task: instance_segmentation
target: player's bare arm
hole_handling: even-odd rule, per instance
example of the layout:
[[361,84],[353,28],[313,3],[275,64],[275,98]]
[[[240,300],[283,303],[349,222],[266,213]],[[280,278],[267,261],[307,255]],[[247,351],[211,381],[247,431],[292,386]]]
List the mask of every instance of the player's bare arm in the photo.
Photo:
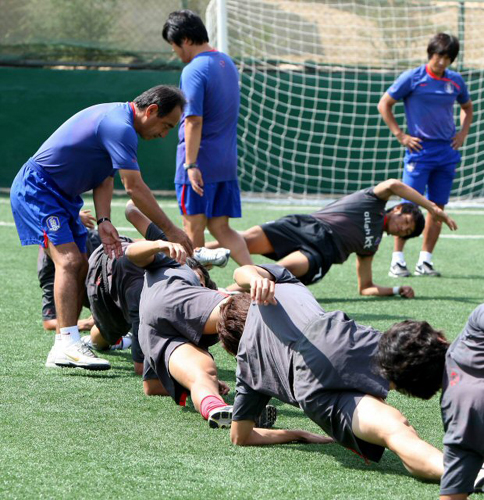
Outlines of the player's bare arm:
[[98,225],[98,230],[100,238],[102,242],[105,253],[110,256],[120,257],[122,254],[122,249],[121,244],[117,230],[110,221],[110,211],[114,182],[113,177],[107,177],[100,185],[93,189],[93,198],[97,220],[102,221]]
[[145,267],[152,263],[157,253],[163,253],[167,256],[175,260],[181,264],[185,263],[187,256],[186,251],[182,245],[178,243],[174,243],[162,240],[151,241],[145,240],[140,240],[128,246],[126,250],[126,255],[131,262],[140,267]]
[[326,444],[335,442],[332,438],[312,433],[302,430],[283,430],[254,428],[255,422],[247,419],[242,421],[233,421],[231,428],[231,442],[238,446],[254,446],[289,443],[294,442],[321,444]]
[[[185,136],[186,152],[185,163],[188,165],[196,164],[202,136],[203,118],[202,116],[197,116],[193,115],[185,118]],[[193,189],[198,195],[203,196],[203,187],[204,185],[201,171],[197,168],[191,168],[186,171]]]
[[452,145],[453,149],[459,149],[463,144],[468,134],[473,118],[473,105],[471,99],[466,103],[461,105],[460,116],[461,129],[455,136],[452,140]]
[[358,286],[359,294],[365,296],[388,296],[397,295],[406,298],[413,298],[415,294],[411,286],[386,287],[375,284],[372,279],[372,264],[373,256],[367,256],[365,257],[357,256],[356,266],[357,272]]
[[120,176],[127,193],[139,209],[144,214],[159,227],[164,231],[168,239],[173,242],[180,243],[186,250],[190,256],[193,252],[193,246],[190,240],[184,231],[175,226],[160,207],[150,190],[143,180],[139,171],[123,169],[120,169]]
[[393,114],[393,107],[397,101],[390,96],[386,91],[378,105],[378,110],[392,133],[403,146],[407,147],[410,151],[415,152],[422,149],[421,140],[420,138],[411,136],[403,132],[399,126]]
[[255,301],[257,304],[262,305],[277,304],[276,300],[274,296],[275,288],[274,278],[270,272],[260,267],[252,265],[247,265],[236,269],[234,272],[234,279],[237,284],[245,290],[250,291],[251,300]]
[[393,195],[406,199],[424,208],[439,222],[443,222],[452,230],[457,230],[457,223],[451,218],[437,205],[427,199],[411,187],[396,179],[389,179],[379,184],[374,188],[374,192],[377,197],[383,200],[388,200]]

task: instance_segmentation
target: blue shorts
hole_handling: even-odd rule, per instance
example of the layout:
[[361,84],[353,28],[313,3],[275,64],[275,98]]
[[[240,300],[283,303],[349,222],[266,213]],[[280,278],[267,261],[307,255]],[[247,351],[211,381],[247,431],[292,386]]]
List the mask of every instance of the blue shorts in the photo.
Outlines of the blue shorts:
[[30,159],[22,168],[16,176],[12,185],[10,196],[13,215],[20,239],[22,245],[42,245],[46,248],[49,240],[56,246],[62,244],[75,242],[81,253],[86,253],[87,230],[83,225],[79,216],[79,212],[83,205],[83,201],[81,197],[72,198],[61,192],[49,177],[41,168]]
[[456,172],[456,168],[461,159],[459,151],[454,150],[448,142],[434,141],[423,141],[423,150],[416,153],[407,152],[404,159],[404,171],[402,181],[423,195],[425,194],[429,200],[439,205],[445,205],[448,203],[453,182]]
[[178,203],[181,215],[194,215],[203,214],[208,218],[225,216],[233,218],[241,218],[241,207],[240,192],[238,180],[213,183],[206,183],[204,186],[204,195],[200,196],[194,191],[190,184],[175,184]]

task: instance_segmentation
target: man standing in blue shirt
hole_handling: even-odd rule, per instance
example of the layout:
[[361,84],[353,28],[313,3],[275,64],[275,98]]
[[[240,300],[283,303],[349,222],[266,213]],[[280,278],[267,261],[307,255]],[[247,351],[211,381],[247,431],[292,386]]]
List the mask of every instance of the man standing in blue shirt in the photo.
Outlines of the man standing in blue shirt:
[[[204,231],[206,227],[222,246],[230,249],[231,255],[240,265],[253,263],[243,238],[229,226],[229,217],[241,217],[240,194],[237,177],[237,126],[240,97],[238,72],[231,58],[209,46],[208,33],[200,17],[187,9],[170,14],[163,28],[162,35],[182,62],[187,64],[182,73],[180,85],[187,101],[180,123],[175,182],[178,201],[185,229],[195,247],[204,247]],[[210,263],[196,252],[195,256],[203,263]]]
[[97,370],[110,369],[108,361],[97,358],[91,350],[81,342],[77,322],[82,305],[87,268],[86,243],[87,231],[81,222],[79,212],[83,204],[81,194],[92,189],[99,235],[106,254],[119,257],[122,252],[121,243],[116,229],[109,219],[115,172],[119,172],[126,191],[139,209],[160,227],[171,241],[182,243],[190,254],[192,247],[187,235],[169,220],[142,179],[137,159],[138,135],[147,140],[165,136],[179,121],[186,100],[176,87],[159,86],[148,90],[131,102],[101,104],[82,110],[59,127],[17,174],[11,189],[11,204],[14,218],[22,245],[42,244],[55,264],[54,297],[58,327],[54,345],[47,358],[46,367],[78,367]]
[[[387,125],[400,143],[407,148],[404,159],[403,182],[422,194],[426,191],[428,199],[443,209],[448,202],[457,165],[461,159],[459,151],[467,136],[473,117],[473,108],[466,85],[461,75],[448,69],[459,53],[459,42],[456,37],[441,32],[431,39],[427,48],[428,56],[428,63],[417,68],[404,72],[385,93],[379,102],[378,109]],[[428,213],[422,249],[415,271],[416,276],[441,276],[433,267],[432,254],[441,230],[441,223]],[[403,253],[405,240],[396,237],[389,276],[402,277],[410,276]],[[399,127],[393,114],[392,107],[403,98],[407,122],[408,134]],[[452,111],[456,100],[461,108],[460,117],[461,129],[457,134]]]

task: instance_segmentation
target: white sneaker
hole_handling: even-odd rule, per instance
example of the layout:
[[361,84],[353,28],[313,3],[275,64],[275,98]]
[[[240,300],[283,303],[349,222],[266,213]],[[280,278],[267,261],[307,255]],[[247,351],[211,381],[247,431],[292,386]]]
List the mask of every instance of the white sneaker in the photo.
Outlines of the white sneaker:
[[411,274],[408,269],[406,265],[398,262],[395,263],[395,264],[391,266],[388,275],[391,277],[398,278],[403,277],[407,277],[411,276]]
[[86,344],[81,340],[67,347],[55,349],[55,365],[62,367],[77,367],[92,370],[107,370],[111,368],[109,361],[97,357],[89,346]]
[[229,260],[230,256],[230,250],[225,248],[211,249],[204,247],[200,247],[194,251],[193,256],[199,263],[205,266],[210,265],[220,267],[222,268],[226,266]]
[[214,409],[209,414],[208,421],[210,428],[230,428],[232,420],[233,406],[227,405],[222,407]]
[[440,277],[441,273],[437,271],[433,268],[433,263],[429,262],[422,262],[421,264],[417,264],[415,270],[415,275],[424,276]]
[[484,493],[484,466],[483,466],[477,476],[474,485],[474,493]]
[[45,365],[48,368],[59,368],[61,367],[55,364],[56,355],[56,351],[55,346],[52,346],[51,350],[49,352]]
[[130,332],[125,336],[121,337],[116,343],[110,346],[110,350],[125,350],[131,348],[132,342],[132,333]]

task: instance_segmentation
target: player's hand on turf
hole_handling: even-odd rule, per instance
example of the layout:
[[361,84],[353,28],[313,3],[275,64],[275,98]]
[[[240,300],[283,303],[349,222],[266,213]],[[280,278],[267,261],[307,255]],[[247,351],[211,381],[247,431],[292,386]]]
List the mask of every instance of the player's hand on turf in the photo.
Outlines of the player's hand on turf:
[[334,443],[334,442],[333,438],[317,434],[315,434],[305,431],[300,431],[300,437],[298,438],[298,442],[318,444],[327,444]]
[[219,394],[223,396],[223,395],[227,395],[230,391],[230,387],[224,382],[220,380],[218,382],[219,390]]
[[459,131],[452,139],[452,143],[451,144],[453,149],[456,150],[460,149],[464,142],[466,137],[466,135],[463,131]]
[[177,243],[168,242],[163,240],[158,240],[159,251],[183,265],[186,261],[187,253],[185,249],[181,244]]
[[259,305],[264,305],[266,306],[270,304],[274,305],[278,304],[274,296],[275,292],[275,282],[268,279],[258,276],[253,276],[250,281],[250,292],[251,300],[256,302]]
[[98,230],[101,241],[103,245],[104,251],[109,257],[113,257],[120,258],[123,254],[121,243],[118,232],[111,222],[105,221],[98,226]]
[[82,223],[86,228],[90,229],[94,229],[96,220],[94,216],[92,215],[90,210],[81,210],[79,215]]
[[415,294],[413,289],[409,286],[402,286],[400,287],[400,291],[399,293],[401,297],[406,298],[414,298]]
[[450,218],[446,212],[439,207],[435,205],[431,211],[432,217],[438,222],[443,222],[453,231],[457,229],[458,229],[456,222],[451,218]]
[[193,252],[193,245],[189,237],[184,231],[177,227],[173,225],[171,229],[165,230],[165,234],[169,241],[178,243],[182,245],[185,249],[188,255],[188,256],[192,256]]
[[420,138],[414,137],[404,133],[400,133],[402,134],[397,135],[397,139],[401,144],[407,148],[412,152],[417,152],[422,149],[421,140]]
[[203,196],[204,192],[203,188],[204,184],[202,174],[199,168],[191,168],[187,170],[188,177],[191,185],[193,189],[198,195]]

